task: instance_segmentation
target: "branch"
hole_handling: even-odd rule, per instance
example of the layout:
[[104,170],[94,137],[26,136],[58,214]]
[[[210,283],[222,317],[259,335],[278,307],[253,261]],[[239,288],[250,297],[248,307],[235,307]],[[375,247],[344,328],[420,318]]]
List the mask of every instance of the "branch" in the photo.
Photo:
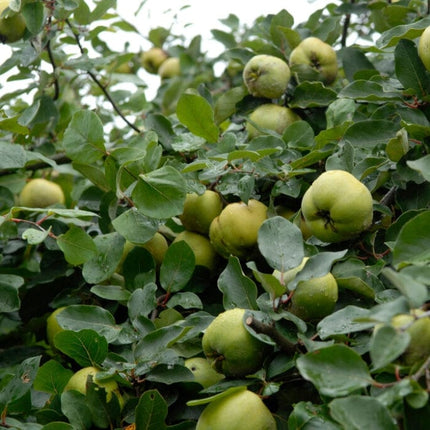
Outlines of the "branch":
[[[343,47],[347,46],[346,45],[346,40],[348,35],[348,31],[351,20],[351,14],[346,14],[342,32],[341,45]],[[351,0],[351,4],[355,4],[355,0]]]
[[281,350],[287,353],[292,354],[296,353],[296,347],[297,345],[293,343],[286,338],[275,328],[274,324],[265,324],[251,316],[249,316],[245,321],[248,326],[252,328],[255,332],[267,335],[278,345]]
[[[94,73],[90,70],[86,70],[86,71],[94,82],[96,83],[110,103],[115,111],[122,119],[128,126],[138,133],[141,133],[141,130],[128,120],[116,104],[107,90]],[[84,54],[85,52],[80,42],[79,38],[79,34],[75,32],[69,20],[65,20],[67,24],[71,30],[81,54]]]

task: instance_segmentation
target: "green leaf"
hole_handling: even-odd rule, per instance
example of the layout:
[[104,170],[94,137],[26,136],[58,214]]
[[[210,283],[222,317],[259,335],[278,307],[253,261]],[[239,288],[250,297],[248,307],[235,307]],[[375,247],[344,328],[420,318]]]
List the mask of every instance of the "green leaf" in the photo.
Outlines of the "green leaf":
[[224,309],[228,309],[238,307],[246,309],[257,309],[256,298],[257,300],[257,288],[254,282],[248,277],[244,273],[241,266],[240,261],[237,257],[230,256],[227,265],[219,277],[217,283],[219,289],[223,294],[223,303]]
[[384,49],[388,47],[397,46],[401,39],[410,39],[412,40],[418,38],[422,33],[430,24],[430,17],[427,16],[422,19],[415,21],[410,24],[400,25],[394,27],[384,32],[381,36],[376,42],[376,47],[380,49]]
[[62,393],[68,381],[73,374],[72,370],[64,368],[58,361],[54,360],[50,360],[45,363],[39,368],[33,385],[34,389],[47,393],[54,394],[58,394]]
[[13,374],[6,384],[2,385],[0,391],[0,410],[3,411],[7,405],[16,400],[19,399],[29,392],[32,386],[38,370],[41,356],[37,356],[28,358],[21,362],[17,367],[13,369]]
[[299,357],[296,362],[300,374],[307,380],[311,381],[322,395],[333,397],[345,396],[355,391],[366,387],[371,384],[372,380],[367,365],[356,351],[342,344],[335,344],[319,350],[313,351]]
[[90,288],[90,292],[106,300],[119,301],[117,302],[126,301],[130,298],[131,293],[124,288],[118,285],[96,285]]
[[167,403],[157,390],[148,390],[141,395],[141,396],[135,410],[135,414],[136,430],[163,430],[167,428],[165,421],[167,414]]
[[30,245],[37,245],[43,242],[48,236],[50,232],[50,230],[43,230],[31,228],[25,230],[22,234],[22,238],[27,241]]
[[340,259],[345,256],[348,250],[342,250],[344,251],[330,252],[321,252],[317,254],[312,256],[307,260],[305,265],[303,269],[296,275],[292,281],[288,283],[288,288],[290,291],[294,290],[299,283],[306,280],[323,276],[330,272],[332,266],[335,261]]
[[426,211],[419,214],[407,222],[405,224],[401,229],[393,248],[393,264],[397,269],[409,264],[428,264],[430,261],[430,249],[429,245],[430,241],[430,211]]
[[167,250],[160,268],[160,281],[161,285],[165,291],[176,292],[183,289],[191,278],[195,267],[195,258],[194,253],[189,245],[184,241],[180,241],[171,244]]
[[192,400],[188,401],[187,404],[189,406],[197,406],[207,404],[220,399],[228,396],[236,392],[242,391],[246,389],[246,386],[242,385],[238,386],[235,386],[228,388],[222,392],[211,396],[200,399]]
[[132,198],[138,210],[146,216],[158,219],[165,219],[182,214],[186,193],[186,184],[182,175],[174,168],[170,166],[165,166],[161,168],[144,175],[140,175],[137,183],[132,193]]
[[254,262],[248,262],[246,266],[252,270],[254,278],[259,282],[266,292],[268,292],[272,300],[283,295],[286,291],[286,286],[281,284],[279,280],[273,275],[259,272]]
[[84,263],[82,272],[83,276],[88,283],[97,284],[109,278],[115,271],[121,259],[125,240],[120,234],[115,232],[97,236],[94,239],[94,243],[97,249],[96,254]]
[[68,420],[72,425],[74,429],[79,429],[81,430],[90,429],[92,425],[92,418],[91,413],[88,407],[86,397],[82,394],[74,390],[70,390],[62,393],[61,396],[61,412],[66,416]]
[[74,114],[64,134],[63,145],[67,155],[75,162],[86,164],[91,164],[102,158],[107,153],[104,144],[104,140],[103,125],[97,114],[89,110],[81,110]]
[[413,89],[416,95],[420,98],[427,95],[430,89],[430,80],[428,76],[424,65],[418,55],[416,44],[411,40],[402,39],[396,46],[395,51],[395,69],[397,77],[402,84],[405,90]]
[[319,430],[345,430],[345,428],[340,426],[335,422],[332,419],[329,414],[328,408],[324,405],[316,405],[309,402],[301,401],[294,405],[294,408],[288,418],[288,429]]
[[242,86],[238,87],[235,87],[225,92],[216,100],[214,108],[214,119],[217,126],[227,119],[236,112],[236,105],[243,99],[246,94],[246,89]]
[[375,323],[369,322],[361,322],[355,321],[359,318],[363,318],[369,316],[369,310],[367,309],[352,305],[348,305],[342,309],[331,314],[320,321],[317,326],[319,337],[323,340],[335,335],[351,333],[368,329],[373,327]]
[[81,228],[71,225],[69,231],[57,237],[57,243],[60,249],[63,251],[66,261],[71,264],[76,266],[84,263],[92,258],[97,252],[97,248],[95,243],[91,237]]
[[85,329],[93,330],[100,335],[105,337],[108,342],[111,342],[116,339],[119,333],[120,329],[115,323],[115,319],[109,311],[99,306],[93,305],[69,305],[60,312],[57,316],[57,321],[61,327],[67,330],[79,331]]
[[182,365],[159,364],[152,369],[145,377],[148,381],[169,385],[177,383],[186,382],[191,382],[195,381],[194,375],[187,368]]
[[403,128],[396,133],[396,137],[391,139],[387,142],[386,151],[388,158],[392,161],[397,162],[408,152],[409,148],[409,142],[408,135],[406,129]]
[[426,285],[422,282],[416,280],[414,276],[410,276],[406,273],[394,271],[392,268],[387,267],[382,270],[382,275],[390,281],[392,285],[398,289],[407,299],[411,307],[416,308],[421,306],[427,301],[428,297],[428,290]]
[[44,8],[43,4],[37,2],[35,3],[26,3],[22,9],[22,13],[25,19],[27,29],[34,35],[38,33],[42,30],[44,23],[45,16],[44,13]]
[[361,79],[359,79],[350,83],[343,88],[339,93],[339,97],[350,98],[356,100],[372,102],[391,101],[398,101],[402,100],[402,93],[393,91],[386,91],[383,85],[378,82]]
[[393,127],[393,122],[386,120],[375,120],[370,119],[354,122],[346,131],[344,137],[345,141],[349,142],[353,147],[366,148],[370,149],[383,144],[385,145],[388,140],[395,137],[397,131],[395,127]]
[[105,337],[90,329],[84,329],[77,332],[69,330],[60,331],[55,337],[54,343],[56,348],[76,361],[81,367],[94,366],[100,365],[107,356],[108,348],[108,344]]
[[18,289],[24,284],[24,279],[20,276],[9,274],[0,274],[0,312],[11,312],[19,310],[21,305],[21,302]]
[[258,233],[258,247],[261,253],[269,265],[274,269],[284,272],[297,266],[302,262],[304,255],[303,237],[299,228],[294,224],[283,217],[279,216],[275,216],[264,221],[261,226]]
[[320,82],[315,81],[315,82],[306,81],[299,84],[295,89],[293,98],[289,104],[290,108],[298,108],[303,109],[316,107],[327,106],[337,98],[337,95],[335,91],[331,89],[326,87]]
[[179,121],[187,127],[192,133],[205,139],[209,142],[217,142],[219,133],[218,127],[216,125],[214,119],[214,112],[208,101],[203,97],[199,95],[190,93],[183,93],[178,100],[176,111]]
[[[0,169],[10,169],[21,168],[25,166],[27,160],[25,151],[21,145],[4,142],[0,142]],[[0,120],[0,129],[2,129],[2,123]]]
[[134,208],[131,208],[120,215],[111,222],[117,232],[121,234],[127,240],[135,244],[144,244],[150,240],[158,229],[159,223],[152,219],[145,216]]
[[367,396],[353,395],[348,397],[332,400],[329,405],[330,411],[333,418],[349,430],[360,430],[364,429],[373,430],[396,430],[398,427],[394,419],[390,414],[389,410],[384,406],[375,398]]
[[143,288],[137,289],[133,292],[128,302],[127,306],[130,319],[133,320],[140,316],[147,317],[157,307],[157,303],[156,294],[158,288],[156,284],[152,283],[147,285]]
[[179,325],[172,325],[174,324],[157,329],[145,335],[136,346],[134,353],[136,361],[149,362],[151,368],[157,359],[158,362],[159,355],[165,353],[167,348],[168,349],[184,336],[184,334],[192,327],[183,327]]
[[423,157],[416,160],[407,160],[406,162],[408,166],[412,169],[417,171],[423,176],[426,181],[430,182],[430,155],[427,155]]
[[401,355],[406,349],[410,340],[410,335],[405,331],[397,331],[392,326],[387,325],[375,329],[371,338],[369,345],[370,350],[369,350],[372,363],[372,370],[380,369],[389,364]]

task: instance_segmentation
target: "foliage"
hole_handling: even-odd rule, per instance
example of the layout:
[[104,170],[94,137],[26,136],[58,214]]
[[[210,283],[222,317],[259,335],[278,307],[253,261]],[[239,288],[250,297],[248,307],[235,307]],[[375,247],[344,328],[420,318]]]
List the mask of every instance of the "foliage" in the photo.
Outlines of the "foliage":
[[[98,0],[91,6],[80,0],[14,0],[9,9],[23,14],[27,27],[24,38],[10,45],[11,55],[0,64],[0,75],[8,77],[1,92],[0,143],[0,381],[0,425],[19,429],[124,428],[136,421],[136,429],[192,429],[207,400],[240,386],[261,393],[281,429],[327,428],[420,429],[430,420],[428,373],[430,357],[415,366],[402,365],[401,356],[410,343],[407,331],[392,328],[391,317],[421,307],[426,318],[430,281],[430,76],[417,53],[417,40],[430,21],[425,0],[382,1],[344,0],[315,11],[305,23],[295,23],[288,10],[257,18],[251,27],[244,26],[236,16],[229,14],[211,34],[225,49],[216,59],[202,51],[200,35],[188,41],[157,26],[144,35],[117,14],[115,0]],[[269,217],[260,229],[257,248],[245,258],[220,257],[213,272],[196,265],[190,247],[181,242],[170,245],[160,267],[144,245],[159,231],[171,242],[183,228],[179,219],[187,192],[203,193],[206,188],[220,193],[224,204],[254,198],[267,204]],[[284,96],[275,102],[291,108],[301,117],[280,135],[272,131],[249,141],[245,127],[247,116],[264,101],[248,95],[240,71],[254,54],[270,54],[285,59],[301,39],[315,35],[333,46],[338,54],[339,74],[333,85],[293,77]],[[345,169],[365,184],[373,194],[374,222],[359,238],[335,244],[322,243],[301,229],[301,197],[319,173],[332,169]],[[247,330],[271,347],[261,370],[243,379],[226,379],[202,391],[183,361],[202,354],[201,335],[216,315],[231,307],[247,308]],[[274,269],[287,270],[299,265],[305,255],[311,258],[294,282],[333,272],[340,290],[335,312],[319,321],[303,321],[288,310],[291,293],[272,274]],[[140,52],[115,52],[108,44],[110,38],[140,38],[180,58],[181,75],[162,80],[153,100],[146,99],[146,73],[140,66]],[[119,384],[124,406],[108,400],[89,382],[87,396],[63,390],[72,372],[89,365],[100,367],[103,378],[113,377]],[[60,184],[66,196],[65,204],[42,209],[20,207],[18,196],[27,180],[42,176]],[[62,329],[51,346],[46,340],[46,318],[59,306],[66,306],[57,319]],[[122,259],[126,240],[138,245]],[[120,73],[113,65],[128,64],[131,73]],[[283,208],[289,211],[288,219],[278,215]]]

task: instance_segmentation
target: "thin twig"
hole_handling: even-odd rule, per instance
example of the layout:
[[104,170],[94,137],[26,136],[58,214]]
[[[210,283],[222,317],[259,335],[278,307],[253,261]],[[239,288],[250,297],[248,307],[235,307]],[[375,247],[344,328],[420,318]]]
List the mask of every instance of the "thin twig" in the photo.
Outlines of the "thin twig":
[[[141,133],[141,130],[128,120],[116,104],[107,90],[94,73],[90,70],[86,70],[86,71],[94,82],[96,83],[110,103],[115,111],[123,120],[128,126],[138,133]],[[65,20],[67,24],[71,30],[76,41],[78,47],[82,55],[85,52],[80,42],[79,38],[79,34],[74,31],[74,29],[69,20]]]

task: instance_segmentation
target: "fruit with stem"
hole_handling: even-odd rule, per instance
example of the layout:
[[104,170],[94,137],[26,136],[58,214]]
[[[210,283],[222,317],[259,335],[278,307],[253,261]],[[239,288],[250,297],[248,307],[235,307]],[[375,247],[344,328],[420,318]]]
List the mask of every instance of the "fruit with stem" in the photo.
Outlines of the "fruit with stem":
[[245,309],[239,308],[233,308],[220,313],[209,325],[204,333],[202,340],[202,347],[205,355],[213,367],[216,371],[223,374],[228,377],[240,377],[248,375],[260,369],[267,352],[267,345],[262,342],[251,334],[246,328],[243,321],[245,313]]
[[302,199],[301,208],[306,224],[313,235],[320,240],[328,243],[345,241],[356,237],[371,225],[373,218],[373,198],[367,187],[350,173],[342,170],[330,170],[321,174],[306,191]]
[[293,73],[296,73],[301,80],[312,80],[312,75],[326,84],[330,84],[335,81],[338,71],[337,55],[335,50],[327,43],[316,37],[309,37],[302,40],[292,51],[289,57],[289,64]]
[[276,99],[281,97],[285,92],[291,77],[290,69],[287,63],[280,58],[272,55],[261,54],[253,57],[247,62],[243,70],[243,80],[250,94],[255,97],[259,97],[271,99]]

